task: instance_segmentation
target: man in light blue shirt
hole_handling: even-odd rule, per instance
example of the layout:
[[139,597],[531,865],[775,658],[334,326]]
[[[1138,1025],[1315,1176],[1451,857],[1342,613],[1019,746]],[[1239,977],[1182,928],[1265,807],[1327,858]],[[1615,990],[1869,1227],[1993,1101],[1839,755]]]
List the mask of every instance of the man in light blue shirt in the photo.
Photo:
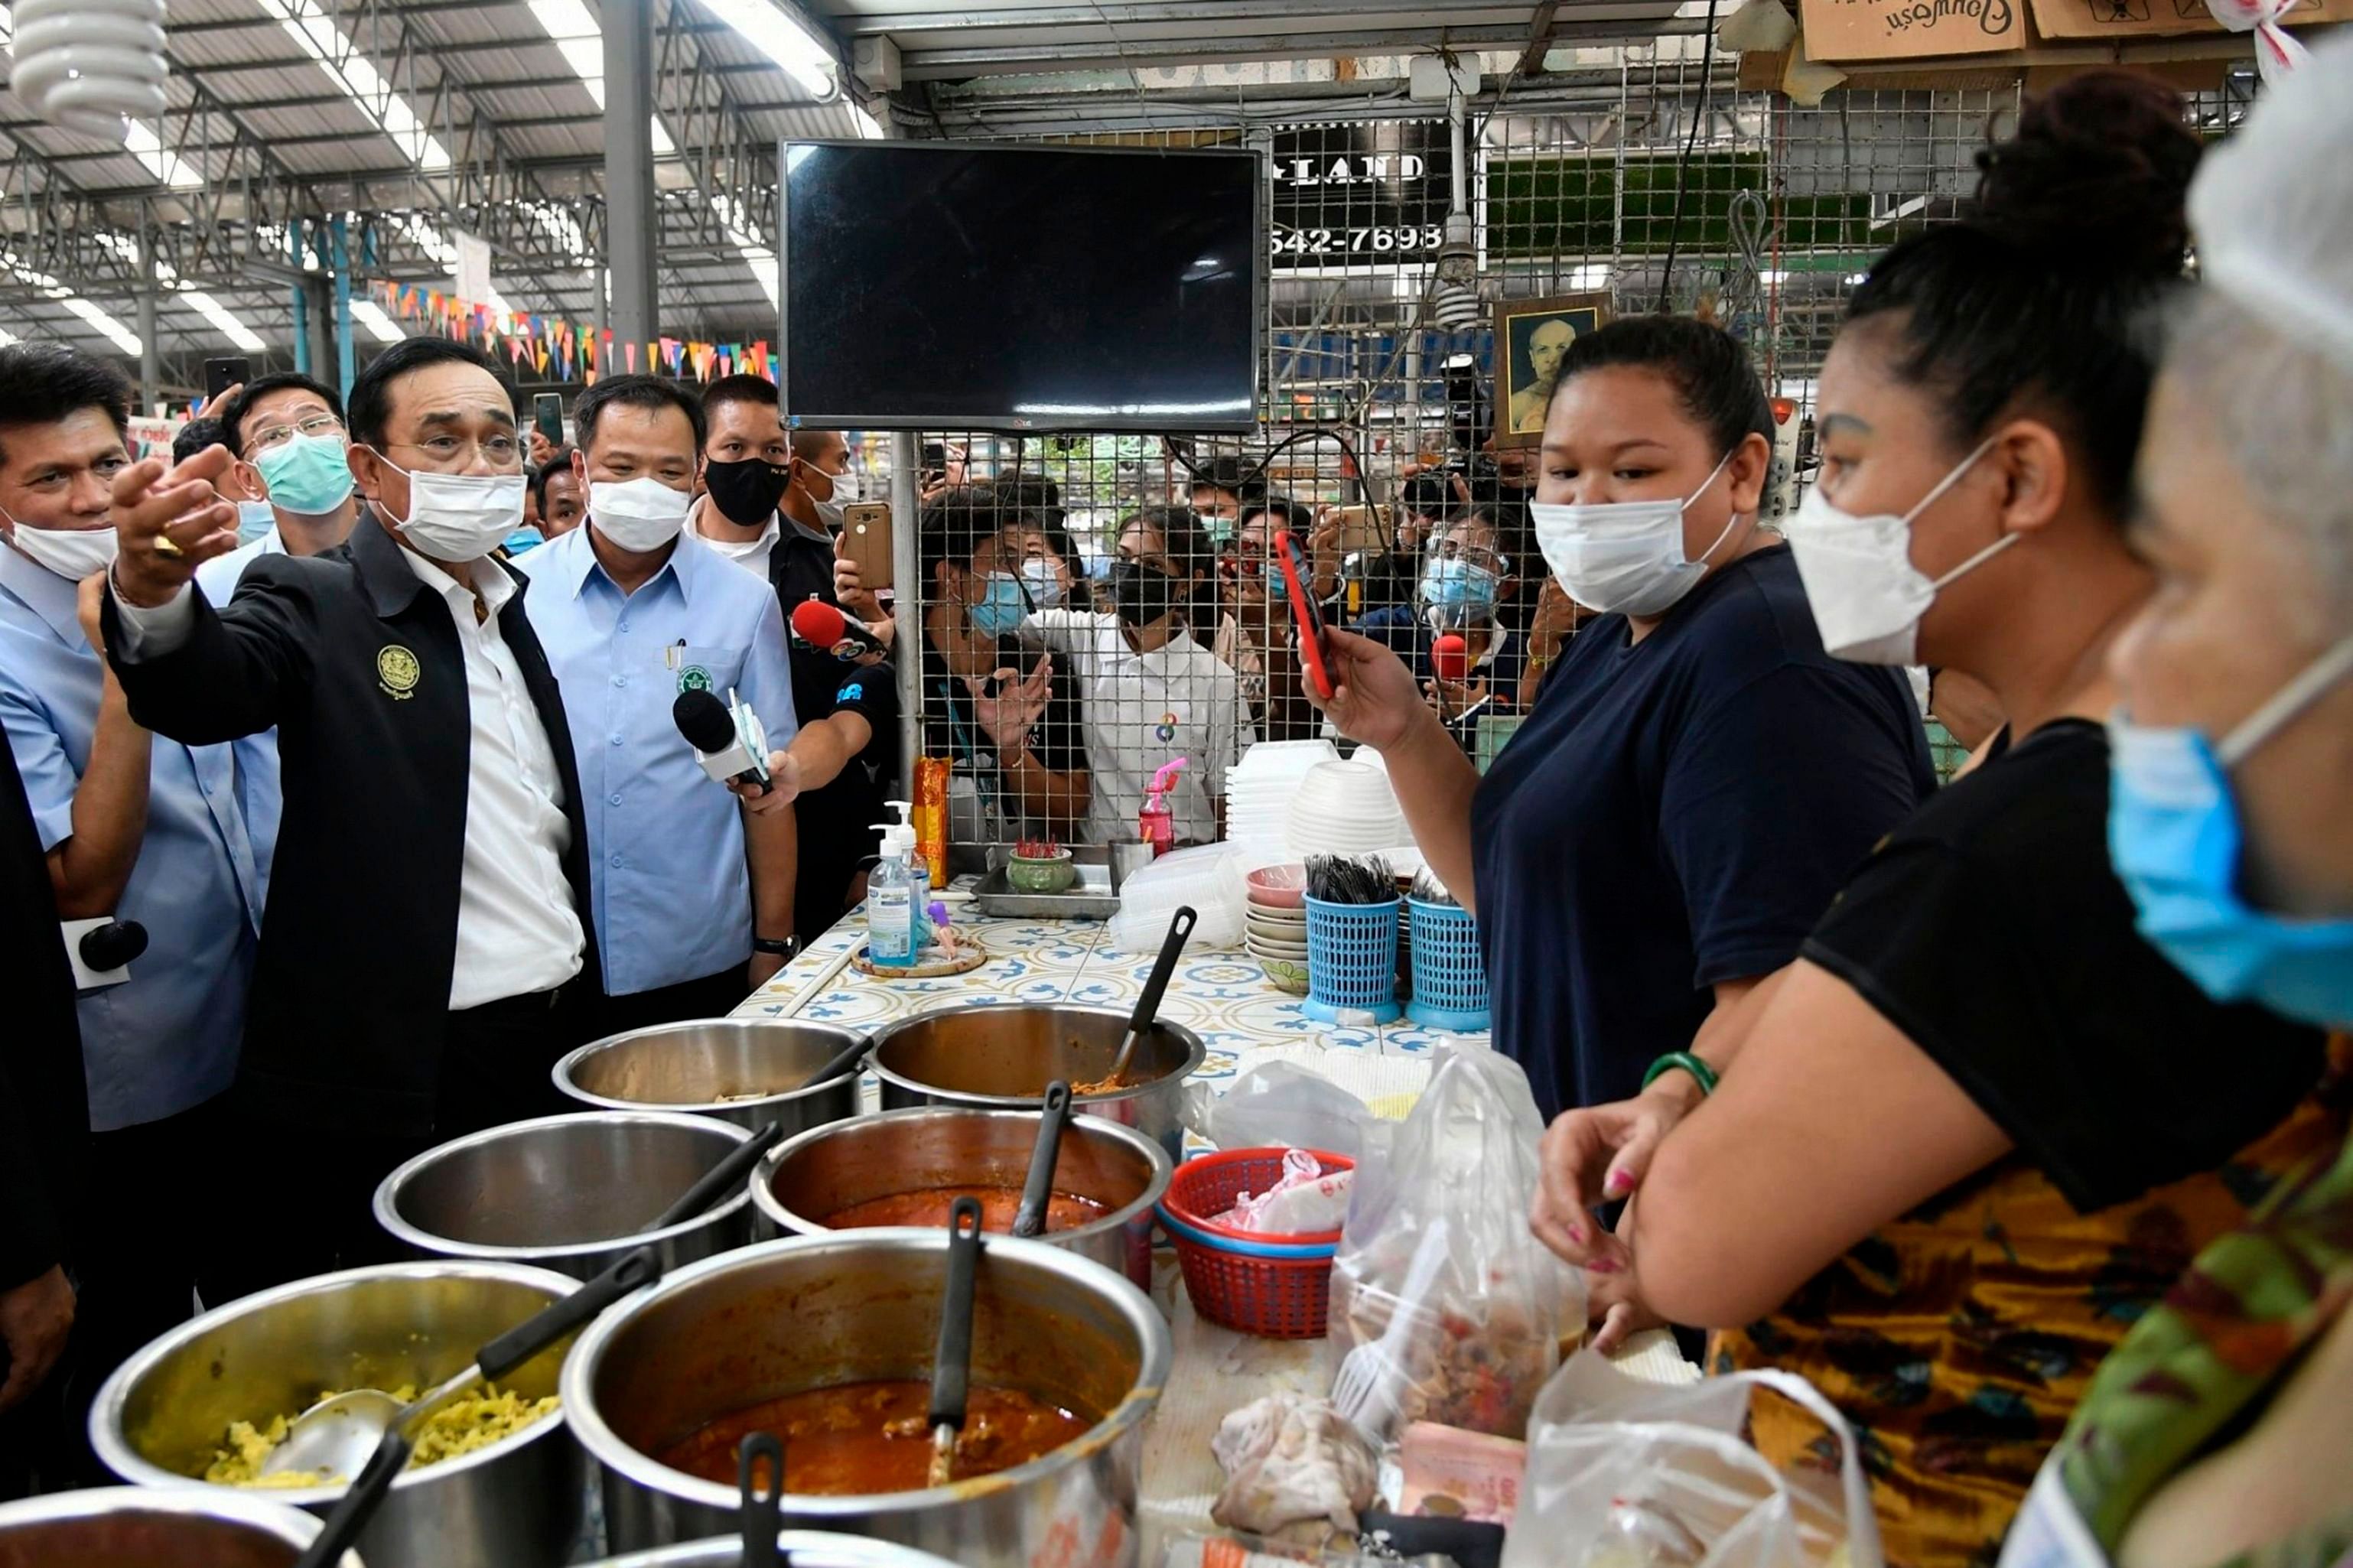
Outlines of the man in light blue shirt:
[[76,1384],[86,1388],[142,1344],[188,1315],[198,1267],[210,1261],[218,1196],[199,1176],[220,1163],[219,1102],[235,1075],[259,925],[259,883],[229,746],[185,747],[139,728],[95,643],[99,579],[115,551],[109,497],[113,479],[127,467],[128,389],[111,365],[55,344],[0,345],[0,718],[35,818],[62,919],[110,917],[143,925],[149,942],[124,983],[86,992],[77,1004],[93,1142],[86,1213],[112,1220],[91,1227],[77,1266],[82,1287]]
[[575,747],[587,828],[595,925],[603,960],[609,1032],[724,1014],[776,971],[791,950],[796,846],[790,811],[749,815],[725,788],[706,776],[672,719],[677,696],[691,689],[736,696],[758,715],[778,748],[797,729],[782,612],[769,585],[681,531],[701,462],[704,416],[693,393],[660,377],[625,375],[603,379],[575,404],[576,464],[586,494],[587,522],[513,563],[530,577],[524,607],[560,685]]

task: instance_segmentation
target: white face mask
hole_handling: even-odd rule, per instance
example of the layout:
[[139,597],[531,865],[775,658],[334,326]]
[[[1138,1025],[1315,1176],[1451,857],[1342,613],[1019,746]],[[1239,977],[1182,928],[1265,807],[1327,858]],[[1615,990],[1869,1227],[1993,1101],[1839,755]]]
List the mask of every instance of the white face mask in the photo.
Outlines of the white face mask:
[[855,503],[863,500],[863,474],[853,466],[832,477],[834,489],[833,500],[840,503]]
[[400,532],[413,549],[431,559],[454,563],[469,562],[486,556],[521,526],[527,492],[524,475],[467,476],[401,469],[378,453],[377,459],[409,479],[410,492],[409,517],[395,520]]
[[1695,560],[1686,560],[1683,534],[1684,511],[1723,475],[1733,453],[1727,452],[1704,483],[1686,499],[1585,505],[1531,503],[1530,511],[1540,549],[1553,575],[1574,602],[1598,612],[1648,617],[1662,615],[1692,590],[1705,574],[1707,561],[1739,524],[1736,511],[1721,535]]
[[588,487],[588,515],[597,531],[620,549],[636,552],[651,552],[676,539],[692,505],[692,496],[648,475],[623,481],[590,480]]
[[111,526],[90,530],[47,530],[29,527],[11,518],[13,543],[24,555],[52,573],[75,584],[111,566],[117,553],[118,532]]
[[1819,484],[1810,489],[1786,530],[1825,650],[1837,658],[1863,664],[1899,666],[1915,664],[1918,625],[1939,591],[2024,536],[2009,533],[1933,582],[1912,564],[1909,552],[1911,523],[1961,479],[1994,443],[1989,437],[1905,514],[1852,515],[1832,505]]

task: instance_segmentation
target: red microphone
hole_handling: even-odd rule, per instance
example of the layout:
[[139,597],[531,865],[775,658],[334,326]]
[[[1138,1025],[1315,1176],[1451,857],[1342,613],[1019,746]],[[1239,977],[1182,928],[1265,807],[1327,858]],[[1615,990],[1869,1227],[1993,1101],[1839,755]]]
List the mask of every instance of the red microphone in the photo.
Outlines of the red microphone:
[[1431,644],[1430,652],[1431,668],[1437,679],[1450,683],[1461,683],[1468,672],[1469,655],[1466,640],[1459,634],[1449,632],[1437,637]]
[[844,616],[838,607],[813,597],[794,607],[789,620],[795,638],[846,660],[867,655],[887,653],[885,647],[860,624]]

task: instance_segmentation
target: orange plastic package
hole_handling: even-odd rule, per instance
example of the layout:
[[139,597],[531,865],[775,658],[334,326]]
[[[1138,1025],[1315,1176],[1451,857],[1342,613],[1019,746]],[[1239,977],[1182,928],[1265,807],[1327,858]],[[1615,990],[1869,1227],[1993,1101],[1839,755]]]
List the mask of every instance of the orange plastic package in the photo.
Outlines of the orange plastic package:
[[947,804],[950,759],[929,757],[916,759],[913,805],[911,818],[915,831],[917,851],[928,868],[931,888],[943,889],[947,885]]

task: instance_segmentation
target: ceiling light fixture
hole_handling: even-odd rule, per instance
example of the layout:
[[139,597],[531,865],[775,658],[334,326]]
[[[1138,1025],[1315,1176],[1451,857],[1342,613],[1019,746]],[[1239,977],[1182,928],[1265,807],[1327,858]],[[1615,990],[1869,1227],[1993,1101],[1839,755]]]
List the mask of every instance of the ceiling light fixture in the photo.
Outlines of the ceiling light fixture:
[[765,0],[700,0],[703,9],[744,37],[818,100],[831,100],[839,91],[835,56],[828,46],[803,26],[796,17]]
[[311,0],[261,0],[265,7],[280,16],[283,28],[343,90],[346,96],[399,146],[411,163],[425,170],[446,170],[452,163],[446,148],[428,131],[404,97],[390,88],[372,63],[338,30],[333,20]]
[[389,344],[403,341],[406,334],[391,320],[373,300],[354,295],[349,301],[351,318],[380,343]]

